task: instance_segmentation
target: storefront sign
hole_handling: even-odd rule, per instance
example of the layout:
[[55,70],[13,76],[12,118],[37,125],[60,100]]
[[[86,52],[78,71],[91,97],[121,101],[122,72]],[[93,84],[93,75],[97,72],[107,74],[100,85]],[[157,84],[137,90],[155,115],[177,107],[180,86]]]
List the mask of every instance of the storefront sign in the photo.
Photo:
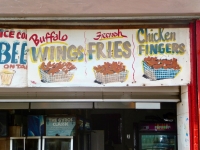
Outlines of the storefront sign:
[[74,117],[46,117],[46,124],[45,122],[46,128],[46,136],[73,136],[75,134],[76,128],[75,129],[76,125],[76,118]]
[[176,124],[174,123],[143,123],[141,124],[140,125],[139,130],[142,131],[176,131]]
[[[143,28],[139,29],[131,29],[93,30],[64,30],[42,29],[28,29],[27,32],[20,30],[1,30],[0,35],[0,64],[1,86],[12,87],[23,87],[28,85],[30,87],[70,87],[74,86],[95,87],[109,86],[113,87],[132,86],[162,86],[187,85],[190,81],[190,64],[189,29],[185,28],[176,29],[174,28],[166,28],[146,29]],[[27,48],[28,50],[28,68],[27,70],[26,58]],[[28,80],[26,77],[28,72]]]
[[123,30],[121,29],[105,30],[28,30],[29,61],[28,76],[28,85],[31,87],[52,87],[75,86],[87,86],[91,87],[112,86],[150,86],[173,85],[187,85],[190,81],[190,66],[189,29],[184,28],[178,29],[161,28],[153,29],[133,29]]
[[26,30],[16,29],[0,29],[0,87],[26,87],[27,85],[27,37]]

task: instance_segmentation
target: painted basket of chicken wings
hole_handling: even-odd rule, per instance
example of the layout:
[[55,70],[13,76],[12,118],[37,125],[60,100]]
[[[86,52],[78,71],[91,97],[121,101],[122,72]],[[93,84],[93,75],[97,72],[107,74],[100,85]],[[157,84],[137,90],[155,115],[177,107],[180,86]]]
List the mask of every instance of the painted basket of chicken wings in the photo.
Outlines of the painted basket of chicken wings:
[[128,70],[126,70],[126,66],[121,62],[114,62],[110,63],[105,61],[103,65],[94,66],[93,68],[96,80],[94,81],[99,84],[104,84],[114,82],[122,82],[126,81],[128,74]]
[[145,59],[144,57],[143,65],[144,73],[144,77],[150,79],[152,81],[160,80],[165,79],[171,79],[175,78],[178,74],[180,72],[181,68],[178,63],[176,58],[168,59],[159,59],[156,57],[146,57]]
[[60,82],[67,82],[71,81],[74,75],[74,70],[75,72],[76,68],[71,62],[66,62],[52,63],[50,60],[46,65],[44,62],[39,66],[39,70],[41,78],[41,81],[45,83]]

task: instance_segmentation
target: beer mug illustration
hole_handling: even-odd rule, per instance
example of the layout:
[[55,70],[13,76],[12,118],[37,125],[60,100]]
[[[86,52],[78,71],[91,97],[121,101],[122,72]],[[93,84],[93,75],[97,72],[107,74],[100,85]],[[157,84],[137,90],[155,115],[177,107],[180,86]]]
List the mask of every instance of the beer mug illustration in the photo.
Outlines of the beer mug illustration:
[[0,72],[1,80],[1,84],[3,85],[7,85],[7,86],[11,84],[13,77],[16,71],[15,70],[11,70],[5,69]]

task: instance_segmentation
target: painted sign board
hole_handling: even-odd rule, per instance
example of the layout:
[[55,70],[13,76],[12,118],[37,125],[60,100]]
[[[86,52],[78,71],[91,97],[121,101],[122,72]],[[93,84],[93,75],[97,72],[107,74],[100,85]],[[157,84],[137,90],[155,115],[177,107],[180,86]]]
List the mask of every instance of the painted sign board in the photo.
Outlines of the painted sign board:
[[151,29],[141,28],[139,29],[130,29],[90,30],[42,29],[29,29],[25,30],[19,29],[0,29],[0,87],[86,87],[106,87],[145,86],[168,86],[187,85],[190,81],[190,51],[189,28],[155,28]]
[[0,29],[0,87],[27,87],[27,42],[26,38],[27,38],[26,30],[18,29]]
[[139,86],[162,86],[187,85],[190,81],[190,53],[189,28],[156,28],[150,29],[142,28],[140,29],[131,29],[93,30],[75,30],[31,29],[27,30],[28,37],[27,39],[29,49],[28,58],[28,87],[74,87],[78,86],[91,87],[101,87],[105,86],[112,87]]

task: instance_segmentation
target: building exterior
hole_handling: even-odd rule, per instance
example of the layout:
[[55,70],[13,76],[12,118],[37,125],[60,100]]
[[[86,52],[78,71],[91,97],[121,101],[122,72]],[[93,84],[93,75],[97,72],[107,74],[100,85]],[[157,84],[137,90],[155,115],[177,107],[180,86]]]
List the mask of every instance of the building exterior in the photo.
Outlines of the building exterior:
[[[165,28],[180,29],[185,28],[189,30],[188,34],[190,51],[190,80],[188,85],[177,84],[175,85],[171,84],[167,87],[157,86],[144,88],[144,86],[115,88],[91,87],[85,89],[82,87],[54,88],[56,87],[49,88],[29,87],[24,86],[28,80],[23,81],[24,85],[20,88],[13,87],[9,88],[2,87],[0,91],[2,93],[0,109],[47,109],[47,107],[54,109],[56,108],[69,109],[78,109],[80,104],[83,109],[93,108],[93,103],[98,108],[111,109],[107,102],[106,106],[99,102],[105,99],[119,99],[112,102],[115,106],[120,99],[124,99],[119,102],[131,99],[133,99],[124,94],[114,97],[112,92],[117,93],[123,92],[135,95],[139,95],[139,99],[148,99],[146,97],[151,96],[150,101],[145,100],[145,102],[155,102],[153,95],[158,94],[157,99],[162,99],[166,96],[168,100],[175,98],[173,96],[180,96],[181,102],[176,103],[177,129],[177,137],[178,149],[183,150],[199,150],[199,95],[199,71],[198,67],[199,57],[198,53],[199,49],[199,24],[198,19],[200,15],[199,9],[200,4],[197,0],[185,1],[173,0],[151,2],[147,1],[127,0],[122,2],[118,0],[112,1],[103,1],[73,0],[43,1],[37,0],[24,2],[20,1],[5,1],[0,7],[0,28],[11,29],[30,30],[30,33],[36,33],[40,34],[49,29],[66,30],[96,30],[100,29],[105,30],[119,29],[126,30],[138,30],[141,28],[147,29],[156,28],[160,29]],[[54,96],[59,93],[63,93],[67,91],[70,96],[65,99],[69,99],[68,104],[55,106],[56,98],[58,103],[63,102],[62,97],[67,95]],[[22,30],[19,36],[22,43],[27,39]],[[130,146],[132,143],[127,140],[126,144]],[[185,134],[188,134],[189,138],[183,138]],[[186,132],[187,128],[189,124],[189,133]],[[111,98],[105,98],[107,93]],[[39,104],[46,103],[46,107]],[[122,106],[117,106],[113,108],[121,108]],[[12,37],[12,32],[8,35]],[[129,133],[130,129],[125,132]]]

